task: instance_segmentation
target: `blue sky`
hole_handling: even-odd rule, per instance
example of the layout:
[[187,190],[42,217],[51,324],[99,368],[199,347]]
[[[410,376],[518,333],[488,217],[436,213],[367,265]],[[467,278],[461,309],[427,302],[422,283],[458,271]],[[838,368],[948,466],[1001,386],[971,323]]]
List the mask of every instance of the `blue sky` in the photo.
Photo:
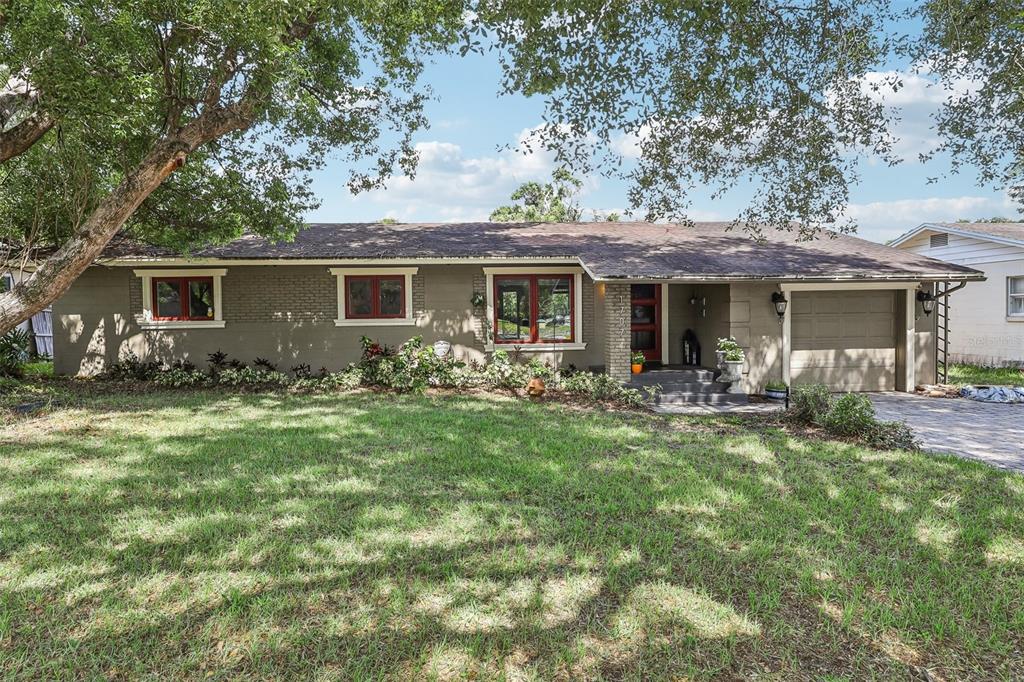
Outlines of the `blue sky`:
[[[440,59],[426,70],[425,78],[436,94],[425,110],[432,125],[415,139],[421,157],[416,179],[392,177],[386,189],[354,196],[346,189],[347,167],[336,161],[315,176],[315,187],[323,205],[307,217],[312,221],[371,221],[390,216],[404,222],[482,220],[523,181],[548,179],[554,164],[547,153],[526,155],[506,149],[543,120],[541,99],[497,95],[501,69],[491,56]],[[923,222],[1016,215],[1016,209],[1001,192],[977,186],[971,169],[929,185],[928,178],[942,175],[950,168],[943,158],[921,165],[916,155],[935,143],[929,117],[945,94],[922,77],[907,72],[904,87],[898,94],[887,96],[886,103],[901,106],[902,120],[893,131],[901,140],[897,147],[905,161],[894,167],[866,159],[862,165],[862,182],[853,188],[849,213],[858,223],[860,236],[878,241],[888,240]],[[592,211],[620,210],[626,206],[626,186],[621,181],[589,177],[579,200],[588,220]],[[695,196],[690,216],[696,220],[731,219],[742,207],[742,196],[714,200]]]

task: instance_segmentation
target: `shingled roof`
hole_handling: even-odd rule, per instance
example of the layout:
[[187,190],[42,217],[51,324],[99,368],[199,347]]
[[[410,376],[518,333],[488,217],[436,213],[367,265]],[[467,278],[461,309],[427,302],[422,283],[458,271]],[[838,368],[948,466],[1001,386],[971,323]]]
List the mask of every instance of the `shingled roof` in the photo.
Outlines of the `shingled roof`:
[[[1018,222],[980,222],[968,223],[959,222],[955,223],[927,223],[921,226],[915,232],[925,229],[939,230],[973,234],[982,237],[995,237],[1000,239],[1014,241],[1024,245],[1024,223]],[[903,242],[903,236],[898,240]]]
[[[691,225],[625,222],[561,223],[388,223],[312,223],[291,242],[275,243],[250,234],[227,244],[202,249],[190,255],[190,259],[245,260],[324,260],[340,262],[353,259],[503,259],[579,261],[596,280],[627,278],[704,280],[711,279],[881,279],[904,280],[983,279],[983,274],[970,268],[947,263],[846,235],[830,233],[810,241],[799,241],[795,232],[766,230],[766,241],[756,241],[728,222],[704,222]],[[178,257],[172,252],[116,238],[106,249],[101,260],[150,261]]]

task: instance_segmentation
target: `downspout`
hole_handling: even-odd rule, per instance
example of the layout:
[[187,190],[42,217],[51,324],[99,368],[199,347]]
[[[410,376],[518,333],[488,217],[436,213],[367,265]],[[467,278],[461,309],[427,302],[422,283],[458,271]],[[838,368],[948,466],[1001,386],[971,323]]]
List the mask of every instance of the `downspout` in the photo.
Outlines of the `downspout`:
[[942,297],[948,297],[948,295],[963,288],[967,285],[967,280],[962,280],[959,284],[954,287],[946,289],[939,295]]

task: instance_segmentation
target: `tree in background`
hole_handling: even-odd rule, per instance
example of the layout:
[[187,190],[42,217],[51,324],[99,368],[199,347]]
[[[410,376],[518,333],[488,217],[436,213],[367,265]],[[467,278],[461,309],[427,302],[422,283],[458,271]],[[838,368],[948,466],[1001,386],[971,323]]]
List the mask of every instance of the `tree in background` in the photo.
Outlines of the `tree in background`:
[[571,222],[580,220],[581,212],[576,197],[583,183],[564,169],[557,169],[552,174],[551,183],[525,182],[509,196],[514,203],[497,207],[490,215],[490,220],[497,222]]
[[940,145],[925,160],[946,152],[952,159],[954,173],[965,165],[973,166],[979,173],[979,184],[1005,189],[1014,201],[1024,205],[1024,9],[1019,0],[926,0],[914,12],[923,22],[924,28],[919,38],[911,44],[909,55],[924,73],[938,77],[951,94],[935,119]]
[[[498,91],[543,98],[546,123],[527,144],[552,151],[559,165],[582,177],[594,171],[629,180],[629,208],[652,218],[684,219],[694,188],[717,195],[745,182],[755,189],[748,206],[738,217],[748,231],[798,228],[806,238],[841,218],[864,155],[895,163],[887,125],[892,115],[873,96],[862,77],[909,42],[892,31],[896,15],[886,0],[808,0],[804,2],[579,0],[574,2],[303,0],[196,1],[192,0],[0,0],[0,141],[0,239],[7,249],[6,267],[37,255],[39,269],[0,297],[0,334],[55,300],[118,233],[185,252],[249,232],[273,239],[290,239],[318,200],[310,191],[310,175],[333,154],[350,164],[352,192],[376,188],[395,173],[414,174],[416,157],[410,138],[426,124],[421,107],[430,90],[419,83],[424,63],[437,54],[497,51],[504,71]],[[915,58],[946,80],[968,73],[980,84],[977,99],[950,102],[938,127],[955,157],[982,167],[983,178],[996,184],[1019,180],[1024,156],[1024,108],[1021,104],[1021,9],[1010,0],[935,0],[914,8],[926,32],[911,43]]]

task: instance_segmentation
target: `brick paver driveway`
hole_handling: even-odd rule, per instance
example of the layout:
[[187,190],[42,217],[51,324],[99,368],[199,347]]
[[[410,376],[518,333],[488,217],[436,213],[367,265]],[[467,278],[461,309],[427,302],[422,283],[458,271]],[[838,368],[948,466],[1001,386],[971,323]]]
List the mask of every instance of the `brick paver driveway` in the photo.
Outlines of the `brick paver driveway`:
[[924,448],[930,451],[953,454],[983,461],[992,465],[1024,472],[1024,404],[1004,404],[984,403],[963,399],[944,399],[897,393],[877,393],[869,394],[880,419],[905,421],[920,439]]

